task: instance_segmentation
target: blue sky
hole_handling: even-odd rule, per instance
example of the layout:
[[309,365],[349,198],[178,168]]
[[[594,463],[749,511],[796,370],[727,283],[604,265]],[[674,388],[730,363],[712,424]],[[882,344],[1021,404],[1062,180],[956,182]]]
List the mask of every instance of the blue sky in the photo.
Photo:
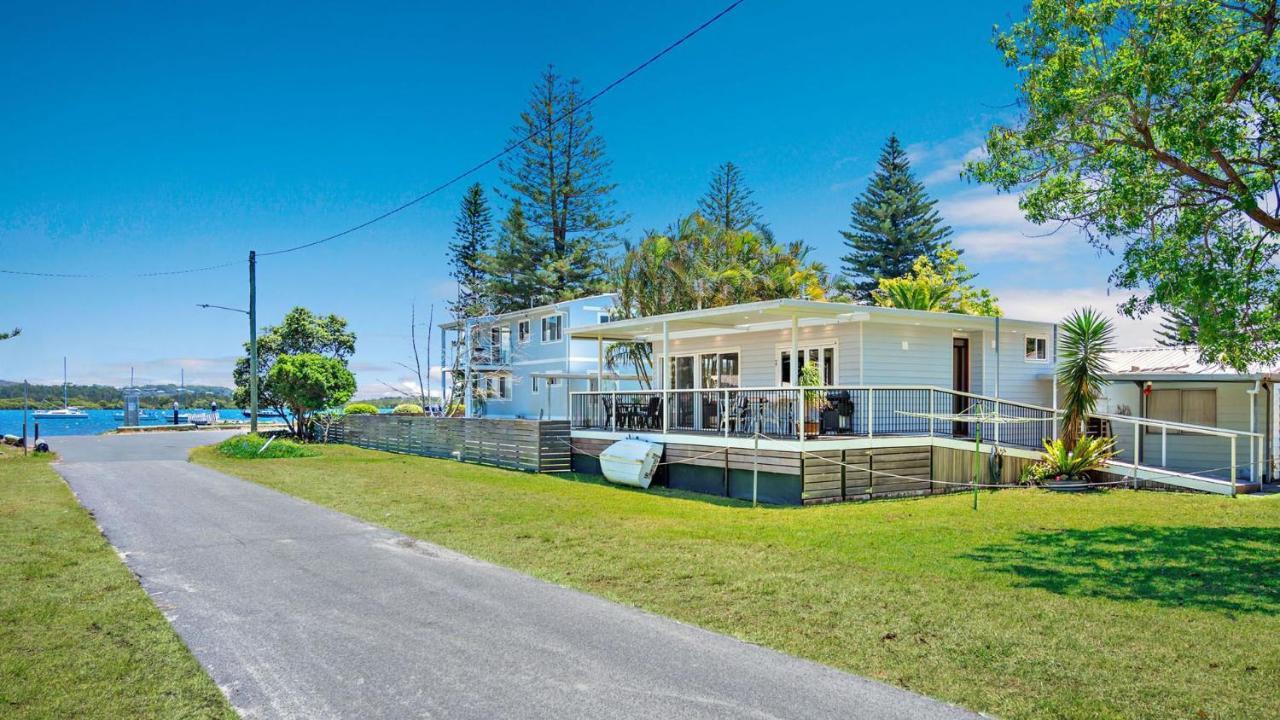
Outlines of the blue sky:
[[[594,91],[719,10],[724,1],[608,3],[572,1],[541,5],[520,2],[367,4],[39,4],[11,5],[0,31],[0,226],[1,268],[109,275],[215,264],[328,235],[403,202],[502,147],[540,69],[550,62]],[[1014,79],[990,43],[992,23],[1006,24],[1020,13],[1021,2],[795,3],[749,0],[719,23],[605,97],[594,108],[631,238],[689,212],[720,161],[740,164],[779,238],[808,240],[822,260],[836,266],[851,200],[861,191],[887,134],[898,132],[974,268],[1011,316],[1054,320],[1084,302],[1111,310],[1122,296],[1107,292],[1106,277],[1114,263],[1068,232],[1046,237],[1020,219],[1015,201],[959,180],[959,166],[994,120],[1010,116]],[[0,326],[22,325],[22,337],[0,344],[0,379],[59,380],[61,356],[69,356],[73,381],[123,384],[132,365],[141,381],[173,382],[184,367],[188,381],[230,385],[230,366],[247,334],[241,315],[196,309],[197,301],[244,307],[247,293],[243,266],[162,279],[43,279],[0,275]],[[404,384],[409,304],[441,310],[452,289],[444,258],[461,185],[383,223],[314,249],[260,262],[260,322],[270,324],[295,304],[345,315],[360,337],[354,364],[363,394],[383,394],[381,383]],[[1124,342],[1147,342],[1149,323],[1122,323]],[[474,178],[491,189],[501,181],[495,166]]]

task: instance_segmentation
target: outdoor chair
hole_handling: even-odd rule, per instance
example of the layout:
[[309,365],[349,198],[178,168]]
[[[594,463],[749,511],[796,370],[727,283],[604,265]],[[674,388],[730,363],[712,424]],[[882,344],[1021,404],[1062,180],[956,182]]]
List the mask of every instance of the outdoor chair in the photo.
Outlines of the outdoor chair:
[[644,423],[650,430],[662,427],[662,399],[659,397],[650,397],[647,408],[644,413]]

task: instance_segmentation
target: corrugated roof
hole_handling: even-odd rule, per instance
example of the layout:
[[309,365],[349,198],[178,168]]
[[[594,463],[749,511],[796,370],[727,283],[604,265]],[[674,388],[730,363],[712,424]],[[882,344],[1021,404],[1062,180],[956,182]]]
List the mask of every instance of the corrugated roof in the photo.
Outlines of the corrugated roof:
[[1105,355],[1113,375],[1134,376],[1144,375],[1233,376],[1271,374],[1280,374],[1280,369],[1274,366],[1252,366],[1245,374],[1222,364],[1202,362],[1197,346],[1180,347],[1140,347],[1116,350]]

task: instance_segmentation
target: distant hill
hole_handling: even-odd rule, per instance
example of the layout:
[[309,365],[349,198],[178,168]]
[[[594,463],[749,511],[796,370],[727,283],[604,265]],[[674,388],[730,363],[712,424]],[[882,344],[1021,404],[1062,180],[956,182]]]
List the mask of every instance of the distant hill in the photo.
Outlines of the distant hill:
[[[118,408],[123,406],[122,389],[105,385],[80,385],[72,384],[67,387],[68,403],[83,408]],[[188,407],[201,407],[215,400],[224,406],[230,403],[232,389],[218,386],[190,385],[182,389],[182,403]],[[178,398],[179,386],[175,384],[140,385],[141,403],[144,408],[167,408]],[[32,385],[28,387],[31,407],[38,408],[58,407],[62,406],[63,390],[62,385]],[[24,386],[17,382],[0,380],[0,409],[22,408]]]

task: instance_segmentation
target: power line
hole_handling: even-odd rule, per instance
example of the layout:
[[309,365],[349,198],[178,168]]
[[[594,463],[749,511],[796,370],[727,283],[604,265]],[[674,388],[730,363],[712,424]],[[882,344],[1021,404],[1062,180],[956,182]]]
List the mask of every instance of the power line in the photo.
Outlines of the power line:
[[[746,0],[735,0],[705,21],[581,102],[577,103],[543,127],[539,127],[505,146],[499,151],[425,192],[400,205],[367,220],[322,238],[299,245],[257,253],[259,257],[287,254],[321,245],[353,233],[389,218],[439,193],[500,159],[579,111],[585,108],[711,26],[742,4]],[[128,277],[152,277],[203,272],[242,264],[246,261],[235,261],[208,266],[143,273],[127,274]],[[106,277],[100,274],[23,271],[0,268],[0,273],[25,276],[57,278],[81,278]]]

